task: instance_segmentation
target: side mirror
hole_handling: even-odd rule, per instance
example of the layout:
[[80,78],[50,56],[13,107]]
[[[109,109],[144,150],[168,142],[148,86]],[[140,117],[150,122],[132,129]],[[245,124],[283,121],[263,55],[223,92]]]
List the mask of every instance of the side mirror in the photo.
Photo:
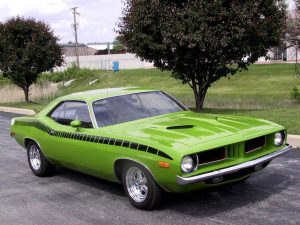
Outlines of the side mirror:
[[77,120],[75,120],[71,122],[70,125],[71,127],[76,128],[77,128],[77,129],[81,127],[82,123],[81,125],[81,121]]

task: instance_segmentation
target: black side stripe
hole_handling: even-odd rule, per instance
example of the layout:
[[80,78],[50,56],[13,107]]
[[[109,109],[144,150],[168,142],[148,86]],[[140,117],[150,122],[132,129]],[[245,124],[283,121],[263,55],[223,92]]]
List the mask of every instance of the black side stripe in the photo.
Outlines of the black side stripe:
[[147,152],[154,154],[157,154],[158,152],[158,150],[154,148],[150,147],[149,146]]
[[36,128],[50,135],[67,139],[71,139],[89,142],[109,145],[122,147],[145,152],[156,155],[170,160],[174,160],[169,155],[155,148],[141,144],[124,140],[121,140],[112,138],[97,136],[89,135],[74,133],[59,131],[52,130],[51,128],[42,123],[38,122],[34,119],[24,119],[24,121],[17,120],[15,123],[17,125],[31,126]]

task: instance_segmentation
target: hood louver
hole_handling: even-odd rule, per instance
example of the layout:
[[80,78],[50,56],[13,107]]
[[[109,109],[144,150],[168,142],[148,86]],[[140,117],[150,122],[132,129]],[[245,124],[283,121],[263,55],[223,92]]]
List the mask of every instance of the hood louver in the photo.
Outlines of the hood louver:
[[178,126],[170,126],[165,128],[170,130],[174,129],[189,129],[195,127],[192,125],[180,125]]

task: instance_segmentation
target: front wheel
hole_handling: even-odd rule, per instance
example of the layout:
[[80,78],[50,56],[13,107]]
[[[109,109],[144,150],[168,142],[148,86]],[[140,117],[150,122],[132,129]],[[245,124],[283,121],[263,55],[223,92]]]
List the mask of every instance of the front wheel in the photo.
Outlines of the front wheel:
[[54,168],[54,166],[46,159],[41,150],[39,146],[35,142],[31,141],[30,141],[27,146],[27,152],[28,162],[31,169],[33,173],[37,176],[41,177],[49,175],[53,172]]
[[130,201],[136,208],[149,210],[157,207],[160,205],[162,198],[162,191],[153,178],[149,171],[142,166],[138,164],[134,163],[128,163],[123,167],[122,177],[122,181],[125,192]]

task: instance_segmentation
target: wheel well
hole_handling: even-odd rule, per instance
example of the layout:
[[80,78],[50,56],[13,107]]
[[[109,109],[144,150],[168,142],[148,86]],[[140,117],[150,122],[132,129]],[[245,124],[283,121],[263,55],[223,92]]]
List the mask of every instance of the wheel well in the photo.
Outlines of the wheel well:
[[36,142],[36,141],[30,138],[25,138],[24,140],[24,144],[27,149],[27,147],[30,141],[37,143]]
[[117,178],[121,183],[122,181],[122,170],[124,166],[125,165],[127,164],[125,163],[135,163],[140,165],[144,167],[149,171],[151,175],[152,175],[148,168],[146,167],[142,164],[134,160],[128,159],[119,159],[115,161],[114,166],[114,171]]
[[144,167],[151,175],[157,184],[164,190],[168,192],[170,192],[169,191],[160,185],[155,178],[151,172],[148,167],[147,167],[141,163],[137,161],[129,159],[117,159],[114,164],[114,171],[116,176],[118,180],[122,183],[122,169],[126,163],[135,163],[140,165]]
[[124,159],[119,159],[115,161],[114,166],[114,171],[117,178],[121,183],[122,181],[122,169],[126,163],[130,162],[132,160]]

